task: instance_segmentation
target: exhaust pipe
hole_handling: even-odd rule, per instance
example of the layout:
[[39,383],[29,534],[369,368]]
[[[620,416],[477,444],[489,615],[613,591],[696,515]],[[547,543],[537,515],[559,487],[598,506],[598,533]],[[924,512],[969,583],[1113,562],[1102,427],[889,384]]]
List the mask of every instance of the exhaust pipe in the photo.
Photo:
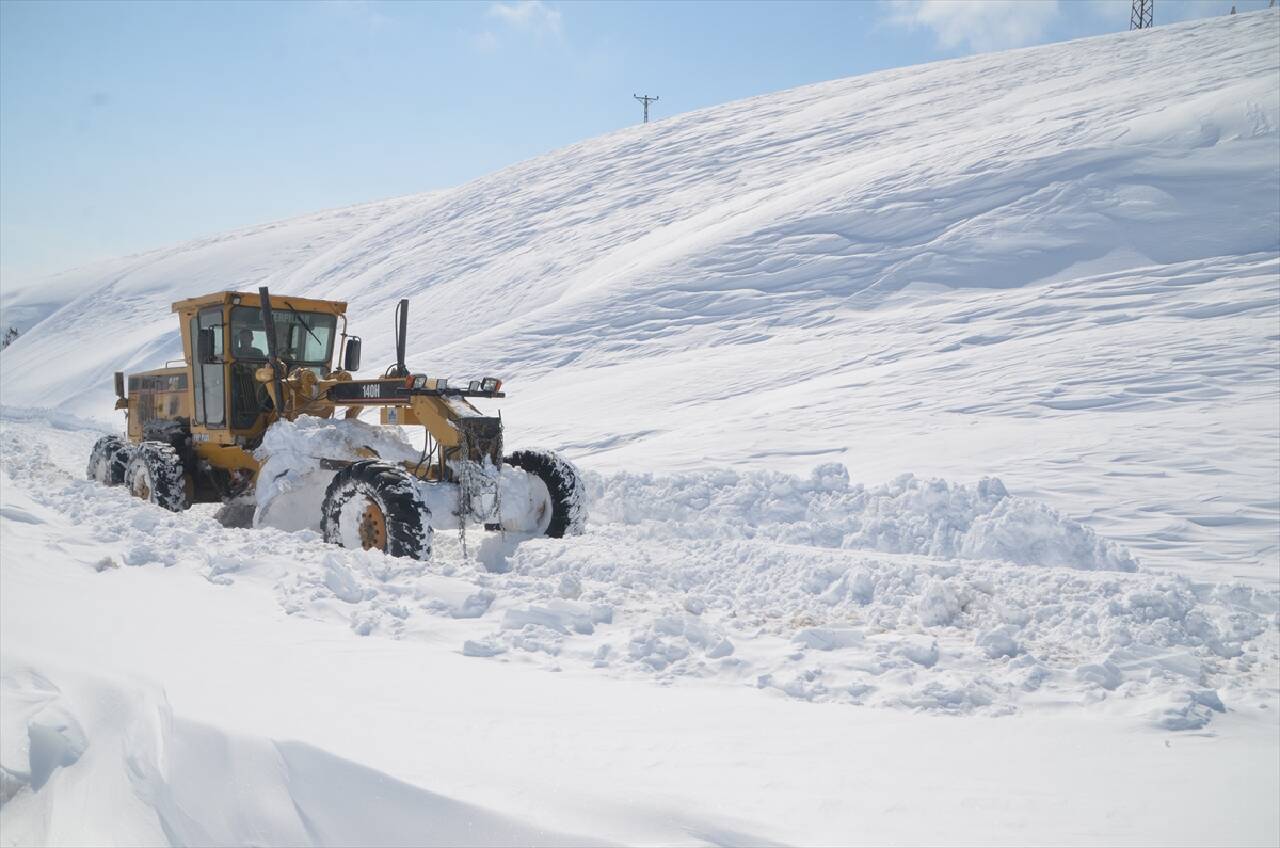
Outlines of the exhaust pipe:
[[409,305],[409,299],[400,299],[395,315],[396,319],[396,360],[394,376],[401,377],[405,376],[409,373],[405,364],[407,325],[407,316]]

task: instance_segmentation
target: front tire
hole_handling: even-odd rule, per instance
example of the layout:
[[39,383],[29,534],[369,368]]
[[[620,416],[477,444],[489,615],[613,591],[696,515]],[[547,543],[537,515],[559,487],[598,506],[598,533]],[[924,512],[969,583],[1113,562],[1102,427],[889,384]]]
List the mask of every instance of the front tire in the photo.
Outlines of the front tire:
[[579,535],[585,530],[586,520],[585,487],[575,466],[554,452],[541,450],[524,450],[515,452],[505,459],[506,464],[519,468],[540,480],[545,487],[549,496],[551,512],[544,534],[551,538],[561,538],[567,535]]
[[87,479],[109,486],[123,485],[130,458],[130,447],[122,438],[112,435],[107,435],[100,438],[93,447],[86,471]]
[[138,445],[126,468],[124,482],[131,494],[173,512],[182,512],[190,507],[190,497],[181,459],[173,446],[167,443],[154,441],[145,441]]
[[326,542],[349,548],[377,549],[391,556],[425,560],[430,558],[432,538],[429,509],[414,477],[401,468],[382,462],[366,460],[352,463],[338,472],[328,486],[324,498],[321,527]]

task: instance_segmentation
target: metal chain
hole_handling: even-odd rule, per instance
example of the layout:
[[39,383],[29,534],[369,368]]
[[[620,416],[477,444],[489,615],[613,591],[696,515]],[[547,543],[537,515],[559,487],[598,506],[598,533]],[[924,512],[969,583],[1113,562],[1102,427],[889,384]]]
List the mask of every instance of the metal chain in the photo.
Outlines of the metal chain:
[[466,537],[466,529],[467,517],[470,513],[471,505],[471,470],[468,458],[470,454],[467,433],[465,428],[459,427],[459,448],[462,459],[460,460],[458,509],[459,531],[462,553],[464,560],[468,557]]

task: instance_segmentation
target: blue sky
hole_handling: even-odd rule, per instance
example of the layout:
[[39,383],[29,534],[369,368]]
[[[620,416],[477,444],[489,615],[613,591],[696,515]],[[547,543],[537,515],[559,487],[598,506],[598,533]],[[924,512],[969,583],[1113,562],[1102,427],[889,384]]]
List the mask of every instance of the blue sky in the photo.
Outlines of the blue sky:
[[[8,287],[88,261],[308,212],[459,184],[522,159],[639,121],[641,110],[632,93],[656,94],[655,119],[748,96],[885,68],[1127,29],[1130,0],[886,0],[882,2],[491,2],[437,3],[387,2],[35,2],[0,1],[0,282]],[[1227,13],[1233,0],[1157,0],[1156,24]],[[1240,12],[1265,7],[1268,0],[1234,0]]]

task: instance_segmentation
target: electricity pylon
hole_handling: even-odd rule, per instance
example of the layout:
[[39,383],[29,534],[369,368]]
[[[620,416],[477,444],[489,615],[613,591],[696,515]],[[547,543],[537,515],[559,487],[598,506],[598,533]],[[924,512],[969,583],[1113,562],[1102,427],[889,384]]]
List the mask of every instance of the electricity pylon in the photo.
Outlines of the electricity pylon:
[[1131,20],[1130,30],[1148,28],[1153,27],[1153,14],[1154,0],[1132,0]]
[[649,109],[650,103],[659,100],[659,96],[635,95],[632,96],[643,103],[643,123],[649,123]]

